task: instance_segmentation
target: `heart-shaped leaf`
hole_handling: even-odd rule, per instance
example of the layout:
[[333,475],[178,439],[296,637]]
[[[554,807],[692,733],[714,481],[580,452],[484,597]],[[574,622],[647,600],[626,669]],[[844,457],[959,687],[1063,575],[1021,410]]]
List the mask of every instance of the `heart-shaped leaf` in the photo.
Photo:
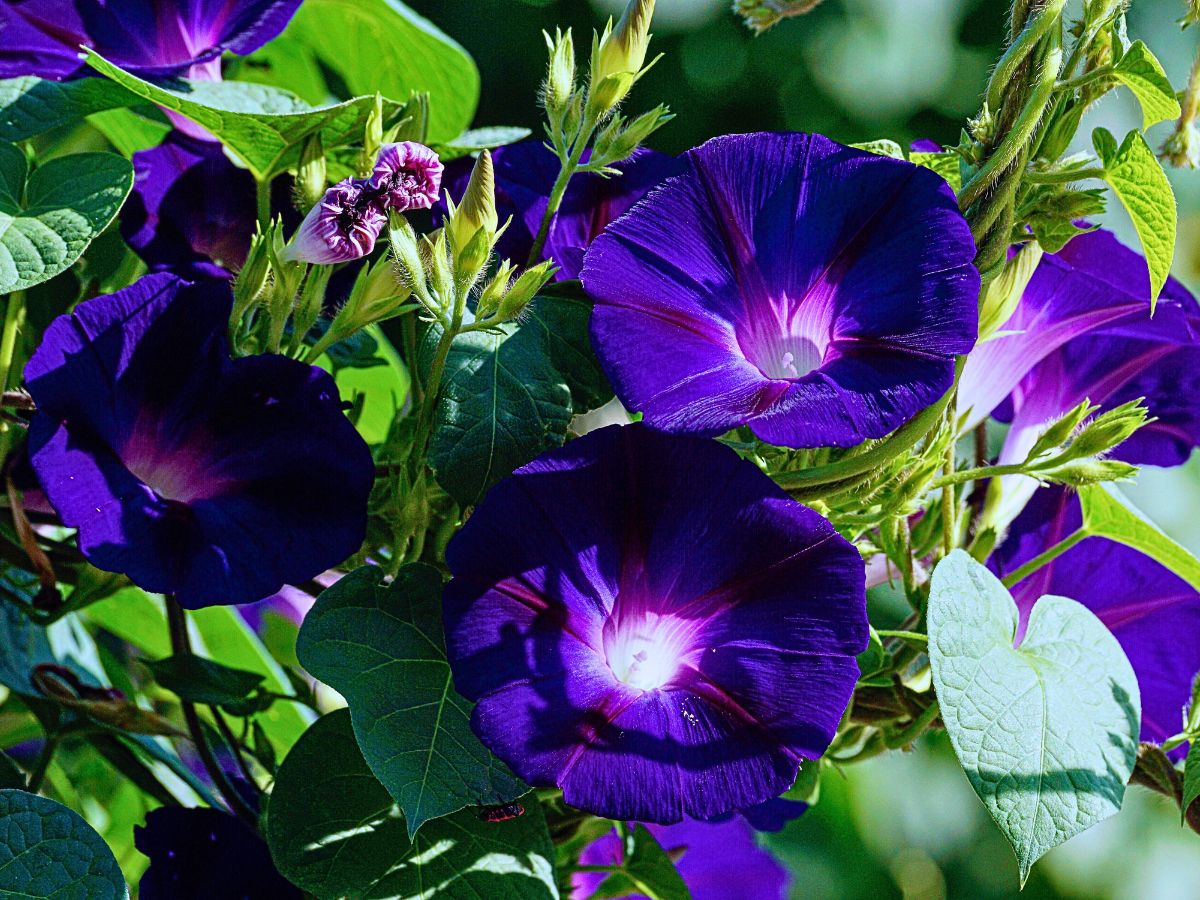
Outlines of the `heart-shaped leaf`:
[[303,622],[297,642],[297,656],[305,669],[346,697],[358,742],[369,767],[403,809],[410,836],[426,821],[474,805],[507,803],[529,789],[483,746],[470,728],[471,704],[454,691],[440,614],[441,575],[429,565],[410,565],[402,568],[390,585],[381,584],[383,571],[370,566],[357,569],[323,592]]
[[1098,618],[1081,604],[1063,597],[1044,596],[1035,603],[1021,644],[1015,647],[1020,613],[1006,589],[990,571],[959,549],[943,559],[934,572],[928,609],[929,655],[942,718],[958,758],[974,789],[1016,852],[1022,885],[1032,864],[1049,850],[1118,811],[1135,764],[1140,723],[1140,699],[1136,677],[1120,645]]
[[88,115],[105,110],[145,103],[142,99],[114,82],[93,78],[82,78],[59,82],[31,76],[0,80],[0,140],[12,142],[22,141],[57,127],[77,121]]
[[112,852],[101,837],[81,816],[55,801],[19,790],[0,790],[0,896],[52,900],[71,900],[85,897],[91,900],[116,900],[129,896],[123,876]]
[[1113,75],[1132,91],[1140,103],[1143,114],[1143,131],[1160,122],[1179,118],[1181,110],[1174,89],[1160,63],[1143,41],[1137,40],[1125,52],[1113,70]]
[[58,157],[37,168],[30,177],[24,153],[13,144],[0,143],[0,295],[28,288],[52,278],[69,268],[115,217],[133,185],[132,164],[113,153],[92,153]]

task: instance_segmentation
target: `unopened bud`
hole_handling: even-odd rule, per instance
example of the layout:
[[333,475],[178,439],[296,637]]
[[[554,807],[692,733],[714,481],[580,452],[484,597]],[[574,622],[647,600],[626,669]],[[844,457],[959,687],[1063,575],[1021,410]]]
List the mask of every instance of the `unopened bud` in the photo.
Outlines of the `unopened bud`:
[[430,285],[442,306],[446,307],[455,295],[454,282],[454,267],[450,245],[445,228],[432,235],[427,235],[423,240],[427,264],[426,269],[429,274]]
[[1112,449],[1127,439],[1147,422],[1148,412],[1139,399],[1125,403],[1096,417],[1085,425],[1071,444],[1070,449],[1073,456],[1080,457],[1098,456]]
[[333,268],[325,266],[317,266],[310,269],[304,282],[300,297],[293,315],[292,325],[294,342],[298,347],[318,319],[323,308],[326,294]]
[[505,321],[514,320],[522,314],[540,290],[552,277],[557,268],[548,260],[528,269],[521,275],[504,296],[499,305],[498,315]]
[[655,5],[654,0],[630,0],[615,29],[610,22],[603,35],[593,44],[589,106],[594,115],[600,116],[614,109],[625,97],[638,77],[642,74],[651,35],[649,31]]
[[760,34],[777,24],[785,18],[805,14],[817,7],[823,0],[735,0],[733,7],[734,13],[742,18],[745,25],[756,33]]
[[480,293],[476,308],[476,319],[490,318],[499,309],[501,301],[510,288],[515,267],[507,260],[503,260],[492,277],[488,281]]
[[1021,248],[1013,258],[1007,261],[1000,275],[989,284],[980,304],[979,342],[983,342],[993,335],[1013,314],[1042,258],[1043,250],[1035,243],[1030,243]]
[[1070,462],[1047,473],[1039,473],[1052,482],[1078,487],[1105,482],[1128,480],[1137,474],[1138,467],[1122,461],[1109,459],[1101,460],[1088,458]]
[[548,33],[544,33],[549,52],[549,62],[544,91],[544,102],[546,109],[556,116],[561,116],[567,109],[575,92],[576,66],[572,33],[569,28],[565,33],[557,29],[553,39]]
[[374,106],[368,114],[364,128],[364,134],[359,167],[360,174],[365,175],[371,172],[379,152],[383,144],[384,134],[384,115],[382,95],[377,92],[374,99]]
[[598,136],[595,143],[594,156],[604,160],[606,164],[627,159],[644,143],[651,134],[673,117],[665,106],[659,106],[639,116],[627,125],[620,129],[603,145],[601,140],[602,136]]
[[416,234],[411,225],[402,214],[394,211],[390,213],[389,239],[393,257],[402,275],[412,287],[425,282],[425,271]]
[[356,279],[349,298],[335,320],[335,328],[340,333],[348,334],[391,317],[395,312],[411,296],[411,289],[397,281],[396,273],[386,259],[363,267]]
[[1200,22],[1200,0],[1188,0],[1187,5],[1187,11],[1179,23],[1182,29],[1186,29],[1190,26]]
[[271,272],[271,249],[276,237],[275,233],[280,225],[276,222],[269,226],[266,232],[258,231],[253,235],[245,263],[239,272],[234,284],[234,305],[231,321],[238,322],[242,317],[259,299],[267,285]]
[[1060,447],[1067,442],[1083,420],[1097,409],[1086,399],[1045,429],[1037,439],[1025,460],[1030,464],[1047,453]]
[[320,133],[316,132],[304,141],[298,166],[295,185],[300,207],[306,211],[319,202],[324,196],[327,186],[327,164]]
[[494,175],[491,156],[487,150],[483,150],[476,161],[461,201],[451,209],[446,229],[453,252],[455,270],[466,279],[473,279],[482,268],[491,252],[499,226],[496,208]]

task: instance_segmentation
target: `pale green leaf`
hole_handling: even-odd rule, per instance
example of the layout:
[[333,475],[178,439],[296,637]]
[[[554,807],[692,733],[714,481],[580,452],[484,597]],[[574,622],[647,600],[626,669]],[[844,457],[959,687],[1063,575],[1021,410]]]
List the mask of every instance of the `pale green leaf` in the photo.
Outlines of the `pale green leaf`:
[[1015,646],[1019,611],[1001,581],[962,550],[954,550],[934,571],[928,610],[929,656],[941,715],[956,754],[973,787],[1016,852],[1022,885],[1036,859],[1066,840],[1118,812],[1135,763],[1140,722],[1138,681],[1119,643],[1094,614],[1074,600],[1046,595],[1035,603],[1021,645]]
[[1143,131],[1162,121],[1177,119],[1182,114],[1174,89],[1160,63],[1143,41],[1138,40],[1131,45],[1114,68],[1113,75],[1132,91],[1141,105],[1143,116]]
[[491,149],[515,143],[529,137],[531,131],[527,128],[511,126],[488,126],[464,132],[453,139],[436,146],[442,160],[449,160],[485,149]]
[[303,622],[297,643],[297,656],[306,670],[342,694],[350,708],[354,729],[368,765],[404,810],[410,836],[427,821],[473,805],[506,803],[529,789],[481,744],[469,725],[472,705],[454,690],[440,616],[441,575],[430,566],[412,565],[403,567],[390,585],[382,585],[382,570],[369,566],[355,570],[323,592]]
[[1141,243],[1148,264],[1151,314],[1154,310],[1158,296],[1168,277],[1174,256],[1176,238],[1177,210],[1173,191],[1161,164],[1141,133],[1135,129],[1129,132],[1119,147],[1115,147],[1115,141],[1105,129],[1097,129],[1093,134],[1094,145],[1104,165],[1106,180],[1130,216]]
[[58,157],[40,166],[29,176],[24,153],[13,144],[0,143],[0,295],[28,288],[52,278],[69,268],[90,244],[113,220],[133,185],[133,172],[129,161],[111,153],[92,153]]
[[44,900],[122,900],[129,896],[122,873],[112,852],[103,840],[80,815],[55,801],[20,790],[0,790],[0,896]]

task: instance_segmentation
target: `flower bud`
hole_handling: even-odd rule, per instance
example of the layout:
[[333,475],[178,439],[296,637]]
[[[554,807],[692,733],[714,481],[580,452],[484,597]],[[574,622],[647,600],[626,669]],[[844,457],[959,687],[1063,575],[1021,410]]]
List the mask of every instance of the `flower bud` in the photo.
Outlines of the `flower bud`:
[[617,162],[626,159],[633,154],[650,135],[673,117],[665,106],[659,106],[637,117],[626,125],[614,116],[618,126],[610,135],[608,128],[601,132],[594,141],[593,161],[599,160],[606,164]]
[[455,270],[462,276],[473,279],[482,268],[491,252],[499,226],[496,208],[494,176],[491,155],[487,150],[483,150],[476,161],[467,186],[459,204],[451,208],[446,229],[453,253]]
[[297,198],[302,209],[309,209],[321,200],[327,188],[327,164],[320,133],[316,132],[304,141],[298,166],[295,185]]
[[1190,26],[1200,22],[1200,0],[1187,0],[1187,10],[1184,16],[1179,23],[1182,29],[1186,29]]
[[312,263],[329,264],[357,259],[370,253],[387,219],[386,213],[364,181],[356,179],[345,179],[329,189],[321,201],[310,210],[282,254],[283,260],[300,260]]
[[456,293],[454,287],[455,268],[453,263],[450,242],[447,237],[446,230],[442,229],[434,234],[425,236],[423,240],[425,253],[427,260],[426,270],[429,274],[429,281],[438,301],[443,308],[448,308]]
[[411,289],[397,281],[396,273],[385,259],[368,265],[360,271],[352,288],[349,299],[336,318],[334,327],[340,333],[349,334],[362,328],[388,318],[411,296]]
[[1139,399],[1122,404],[1098,416],[1086,424],[1070,445],[1070,452],[1073,457],[1086,457],[1095,456],[1109,451],[1127,439],[1147,421],[1148,412]]
[[317,266],[310,269],[305,279],[292,321],[293,335],[293,342],[297,348],[318,319],[323,308],[328,285],[333,272],[331,267]]
[[1051,481],[1076,487],[1105,482],[1128,480],[1136,475],[1139,467],[1117,460],[1101,460],[1088,458],[1072,461],[1049,472],[1038,474]]
[[560,118],[566,111],[570,104],[575,91],[576,67],[572,33],[569,28],[565,33],[557,29],[554,38],[544,31],[544,36],[550,53],[547,76],[544,87],[543,101],[546,108],[555,118]]
[[987,340],[1008,320],[1016,309],[1043,255],[1041,247],[1034,242],[1021,248],[1014,257],[1007,261],[1000,275],[988,285],[980,304],[979,343]]
[[510,321],[519,317],[541,289],[552,277],[557,268],[551,261],[545,261],[526,270],[505,294],[499,305],[498,314],[503,321]]
[[1069,439],[1081,422],[1094,412],[1097,407],[1092,404],[1086,399],[1047,427],[1039,436],[1026,457],[1026,462],[1031,463],[1053,450],[1062,447]]
[[413,228],[404,216],[394,210],[390,215],[389,239],[393,257],[402,275],[412,287],[425,282],[426,275],[417,237]]
[[384,118],[382,95],[376,92],[374,106],[368,114],[364,128],[364,134],[359,169],[360,173],[369,173],[383,144]]
[[503,298],[510,288],[515,267],[507,260],[503,260],[499,265],[496,272],[488,281],[480,293],[476,308],[476,319],[488,318],[497,312]]
[[599,44],[592,72],[593,82],[601,82],[613,75],[624,73],[636,75],[644,65],[649,41],[651,36],[649,30],[655,6],[654,0],[630,0],[615,29],[607,27]]
[[234,305],[231,321],[238,322],[260,297],[267,285],[271,272],[271,246],[275,240],[275,233],[279,228],[279,222],[270,224],[265,232],[258,230],[252,237],[246,260],[234,283]]
[[733,7],[734,13],[742,18],[745,25],[757,34],[761,34],[787,17],[798,16],[809,12],[819,5],[823,0],[735,0]]
[[380,150],[369,180],[370,187],[381,194],[379,202],[390,209],[402,212],[412,209],[428,209],[437,201],[444,167],[437,154],[427,146],[416,142],[405,141],[384,145]]
[[1194,122],[1185,122],[1181,121],[1175,130],[1165,139],[1158,156],[1173,167],[1195,169],[1200,167],[1200,132]]

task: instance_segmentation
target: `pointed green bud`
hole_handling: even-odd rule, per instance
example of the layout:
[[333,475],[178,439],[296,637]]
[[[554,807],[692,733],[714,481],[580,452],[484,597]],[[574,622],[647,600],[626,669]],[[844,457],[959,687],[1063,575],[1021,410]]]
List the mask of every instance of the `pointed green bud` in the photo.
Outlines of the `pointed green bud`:
[[[654,131],[673,118],[666,107],[660,105],[626,124],[622,120],[613,135],[608,135],[607,128],[598,135],[594,143],[593,160],[598,160],[607,165],[626,159],[636,151]],[[615,122],[620,117],[614,117]]]
[[508,260],[503,260],[498,267],[496,272],[488,281],[480,293],[476,308],[476,319],[482,319],[489,318],[496,313],[504,296],[509,290],[515,268]]
[[576,66],[572,33],[569,28],[565,33],[557,29],[553,39],[547,32],[543,32],[549,51],[549,64],[543,92],[543,101],[546,109],[556,118],[561,118],[566,112],[575,92]]
[[381,94],[376,92],[373,107],[369,113],[365,124],[362,151],[359,162],[359,176],[365,176],[371,172],[384,141],[384,120],[383,99]]
[[293,343],[298,347],[318,319],[323,308],[328,285],[333,271],[332,266],[315,266],[310,269],[304,282],[299,301],[293,315]]
[[503,321],[510,321],[519,317],[541,289],[553,276],[557,268],[552,262],[546,261],[528,269],[521,275],[504,296],[500,303],[498,312]]
[[735,0],[733,7],[734,13],[742,18],[745,25],[757,34],[761,34],[786,18],[805,14],[817,7],[823,0]]
[[1182,29],[1185,29],[1200,22],[1200,0],[1187,0],[1187,11],[1179,23]]
[[426,275],[417,236],[409,221],[399,212],[392,210],[389,216],[389,240],[393,258],[401,274],[414,289],[419,284],[424,284]]
[[327,164],[320,133],[316,132],[304,141],[298,165],[295,186],[299,209],[309,210],[323,199],[328,186],[327,179]]
[[1038,473],[1040,476],[1056,483],[1077,487],[1104,482],[1122,481],[1134,478],[1139,467],[1117,460],[1101,460],[1088,458],[1072,461],[1049,472]]
[[1025,462],[1032,463],[1046,454],[1063,446],[1075,432],[1081,422],[1094,412],[1096,407],[1087,398],[1045,429],[1030,450]]
[[1148,411],[1141,403],[1141,399],[1125,403],[1096,417],[1085,424],[1069,448],[1071,455],[1076,458],[1096,456],[1108,452],[1127,439],[1147,422]]
[[620,74],[637,75],[645,64],[647,50],[651,35],[649,30],[655,6],[654,0],[630,0],[615,29],[608,27],[600,41],[591,74],[593,83],[601,83],[612,76]]
[[239,322],[244,314],[259,300],[267,286],[271,273],[271,248],[276,239],[275,233],[280,226],[277,220],[269,225],[266,231],[257,230],[252,239],[245,263],[239,272],[234,284],[234,304],[231,320],[234,324]]
[[348,334],[391,317],[408,300],[412,293],[411,289],[397,280],[397,273],[387,260],[380,260],[361,269],[352,288],[350,296],[335,320],[339,333]]
[[430,285],[438,301],[443,308],[448,308],[455,296],[454,283],[454,266],[446,229],[442,229],[423,238],[423,254],[426,258],[426,270],[429,276]]
[[978,342],[983,342],[993,335],[1010,317],[1015,310],[1044,253],[1037,243],[1028,243],[1011,259],[1006,263],[1000,275],[989,284],[981,301]]
[[476,161],[466,189],[460,202],[450,214],[446,230],[453,253],[455,270],[464,280],[472,281],[485,265],[492,249],[499,226],[495,200],[494,172],[490,153],[484,149]]

